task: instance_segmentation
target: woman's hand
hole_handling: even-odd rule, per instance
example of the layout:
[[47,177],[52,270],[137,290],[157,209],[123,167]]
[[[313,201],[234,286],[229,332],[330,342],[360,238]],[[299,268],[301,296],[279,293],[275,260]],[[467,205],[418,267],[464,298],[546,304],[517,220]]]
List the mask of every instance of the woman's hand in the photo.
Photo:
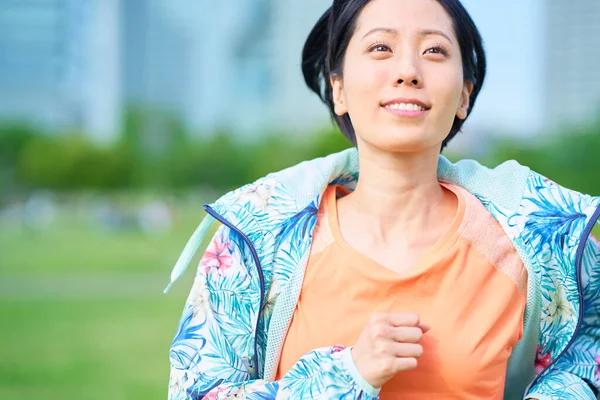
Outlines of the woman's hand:
[[417,367],[417,359],[423,354],[423,348],[419,343],[424,335],[430,328],[420,323],[420,319],[418,315],[410,313],[399,313],[397,314],[377,314],[372,316],[360,336],[352,351],[353,360],[358,370],[364,379],[374,387],[379,388],[399,372],[410,370]]

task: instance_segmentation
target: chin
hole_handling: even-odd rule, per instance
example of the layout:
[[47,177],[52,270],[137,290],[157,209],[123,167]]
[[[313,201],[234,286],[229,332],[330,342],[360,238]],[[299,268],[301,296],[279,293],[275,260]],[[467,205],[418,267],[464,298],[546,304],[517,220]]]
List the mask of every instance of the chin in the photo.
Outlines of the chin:
[[434,147],[439,150],[444,138],[438,138],[427,135],[421,130],[404,130],[399,133],[397,129],[386,134],[379,134],[368,138],[366,137],[362,139],[371,147],[375,148],[380,151],[394,153],[411,153],[427,151]]

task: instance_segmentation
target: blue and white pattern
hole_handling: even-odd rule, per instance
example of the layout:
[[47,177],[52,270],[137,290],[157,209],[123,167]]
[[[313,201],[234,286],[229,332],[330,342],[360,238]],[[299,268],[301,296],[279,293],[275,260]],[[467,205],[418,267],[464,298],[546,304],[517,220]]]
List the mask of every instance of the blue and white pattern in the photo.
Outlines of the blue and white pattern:
[[[312,161],[269,176],[226,195],[210,207],[225,224],[220,227],[202,259],[170,351],[171,365],[169,399],[361,399],[377,399],[377,390],[369,386],[357,373],[348,356],[350,350],[337,346],[315,350],[307,354],[279,381],[273,381],[285,333],[294,311],[311,242],[313,228],[322,193],[332,181],[353,189],[359,176],[356,150],[347,151]],[[520,398],[595,400],[594,390],[600,389],[600,246],[589,236],[592,224],[600,217],[600,198],[583,195],[564,188],[513,162],[491,170],[472,162],[451,164],[441,156],[440,178],[463,187],[475,195],[504,228],[529,270],[529,277],[535,281],[533,298],[539,298],[540,334],[522,338],[540,347],[535,366],[544,370]],[[497,188],[503,181],[507,190]]]

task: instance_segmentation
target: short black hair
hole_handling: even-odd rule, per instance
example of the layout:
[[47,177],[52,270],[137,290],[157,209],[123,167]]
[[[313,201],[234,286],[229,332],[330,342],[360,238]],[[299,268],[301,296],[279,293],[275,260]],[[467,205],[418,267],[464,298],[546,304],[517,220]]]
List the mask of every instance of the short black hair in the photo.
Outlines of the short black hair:
[[[356,145],[356,137],[354,129],[348,114],[341,116],[335,115],[332,88],[330,81],[333,75],[341,76],[342,69],[347,48],[356,26],[357,19],[364,8],[371,0],[334,0],[333,5],[326,10],[311,31],[304,45],[302,56],[302,70],[306,84],[328,107],[333,118],[346,138]],[[486,61],[482,38],[473,20],[459,0],[435,0],[441,4],[452,19],[455,31],[461,51],[464,79],[474,84],[470,99],[470,106],[467,112],[467,118],[470,114],[484,82],[486,71]],[[460,130],[465,120],[455,117],[451,130],[442,145],[442,149],[453,139]]]

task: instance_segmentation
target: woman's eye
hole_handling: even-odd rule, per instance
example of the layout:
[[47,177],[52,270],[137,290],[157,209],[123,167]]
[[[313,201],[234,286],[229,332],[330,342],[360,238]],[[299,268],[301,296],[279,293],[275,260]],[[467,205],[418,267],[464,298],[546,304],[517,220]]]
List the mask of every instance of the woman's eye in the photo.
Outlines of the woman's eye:
[[445,56],[447,56],[448,53],[444,48],[437,46],[435,47],[434,47],[427,49],[425,53],[428,54],[441,54]]
[[390,49],[387,45],[381,44],[377,44],[372,46],[371,46],[369,50],[372,52],[385,52],[390,51]]

